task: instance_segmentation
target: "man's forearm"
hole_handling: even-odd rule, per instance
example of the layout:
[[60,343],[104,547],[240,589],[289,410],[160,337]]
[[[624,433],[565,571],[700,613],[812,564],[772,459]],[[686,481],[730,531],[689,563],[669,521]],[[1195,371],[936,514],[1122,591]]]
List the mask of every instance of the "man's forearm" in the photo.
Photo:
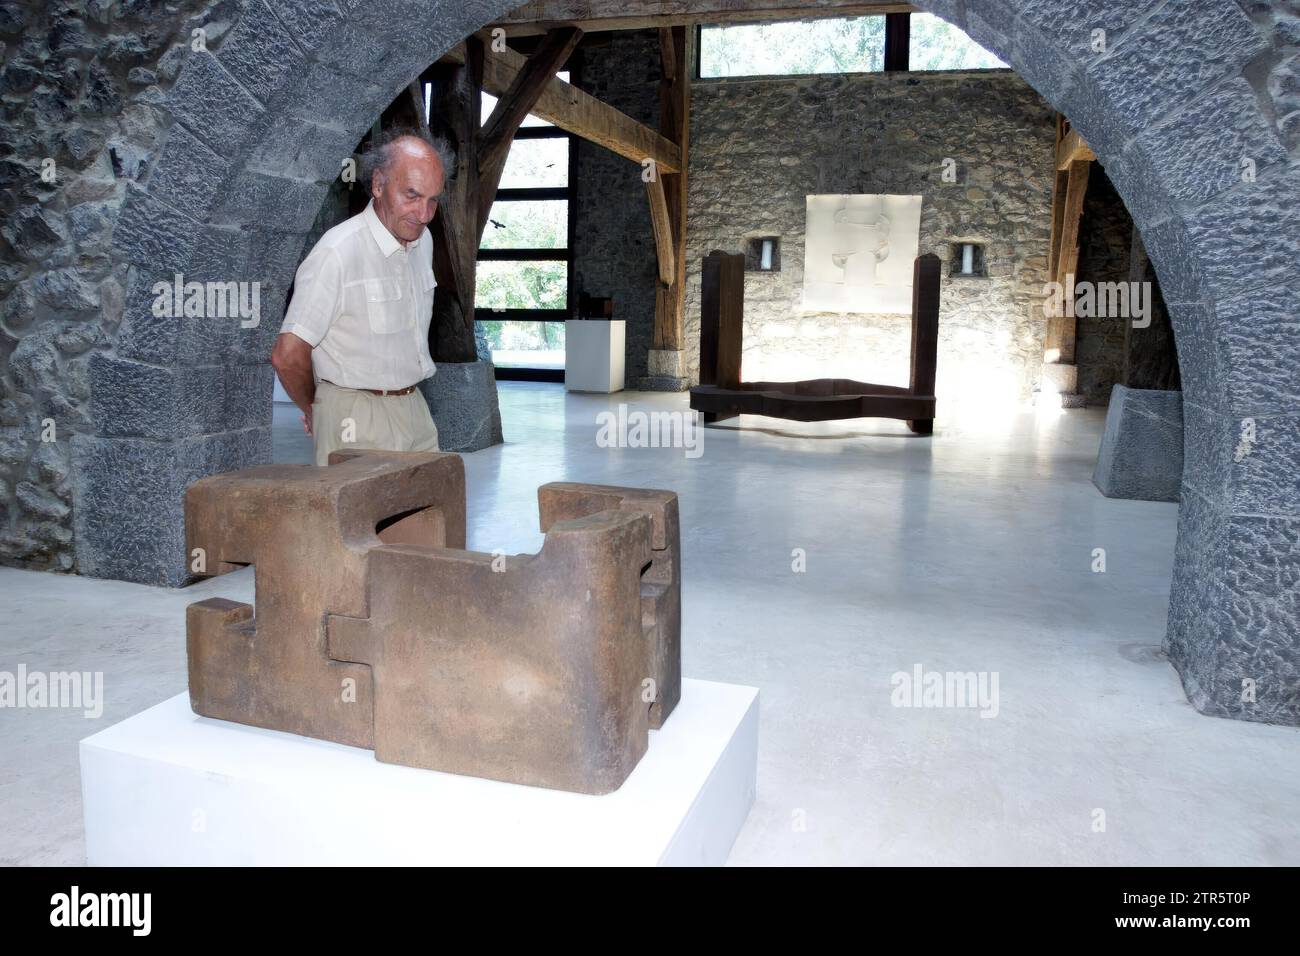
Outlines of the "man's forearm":
[[292,367],[279,370],[278,374],[285,391],[298,408],[305,413],[309,412],[314,401],[315,389],[315,383],[311,368]]
[[312,347],[305,341],[290,333],[281,333],[277,340],[271,356],[271,362],[288,396],[305,414],[309,414],[315,396],[315,386],[312,364]]

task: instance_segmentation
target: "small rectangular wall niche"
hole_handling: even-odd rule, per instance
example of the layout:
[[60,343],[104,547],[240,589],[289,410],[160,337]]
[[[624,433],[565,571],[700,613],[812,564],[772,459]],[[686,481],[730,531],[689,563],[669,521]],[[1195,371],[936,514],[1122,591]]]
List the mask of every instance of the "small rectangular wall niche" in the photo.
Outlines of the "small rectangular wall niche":
[[987,272],[983,244],[974,242],[962,241],[953,241],[950,247],[949,277],[966,278],[987,277]]
[[775,236],[750,237],[746,242],[745,257],[745,271],[773,272],[780,271],[780,238]]

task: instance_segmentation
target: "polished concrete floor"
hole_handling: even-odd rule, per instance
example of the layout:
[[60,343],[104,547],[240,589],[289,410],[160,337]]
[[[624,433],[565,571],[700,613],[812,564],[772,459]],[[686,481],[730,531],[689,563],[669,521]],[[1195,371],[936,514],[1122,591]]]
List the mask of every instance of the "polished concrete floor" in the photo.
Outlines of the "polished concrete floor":
[[[1042,417],[1031,411],[961,409],[929,438],[912,437],[900,423],[873,420],[807,425],[750,417],[707,430],[698,458],[674,448],[599,448],[597,414],[624,401],[634,410],[681,410],[685,396],[635,393],[607,397],[566,395],[558,385],[505,384],[501,393],[507,444],[467,456],[471,548],[536,551],[536,485],[556,479],[673,488],[681,498],[684,584],[683,670],[687,676],[760,686],[762,711],[757,802],[730,858],[736,864],[1300,864],[1300,731],[1202,717],[1187,704],[1175,673],[1160,654],[1175,532],[1175,505],[1105,500],[1088,481],[1105,416],[1095,409]],[[251,598],[250,570],[177,591],[9,570],[0,572],[0,668],[104,671],[106,705],[99,721],[71,711],[0,709],[0,863],[74,863],[82,860],[76,740],[184,689],[184,605],[211,595]],[[983,707],[895,706],[895,673],[976,673],[998,691]],[[289,409],[277,409],[276,459],[307,461],[310,446]],[[1105,572],[1093,571],[1104,548]]]

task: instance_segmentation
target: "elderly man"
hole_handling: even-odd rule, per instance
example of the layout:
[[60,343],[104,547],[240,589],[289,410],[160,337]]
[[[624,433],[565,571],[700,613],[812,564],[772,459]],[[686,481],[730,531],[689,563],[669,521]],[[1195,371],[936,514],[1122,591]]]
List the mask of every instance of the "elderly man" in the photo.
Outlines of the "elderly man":
[[405,451],[438,450],[437,428],[417,384],[436,372],[427,346],[435,283],[432,267],[432,238],[427,229],[443,191],[450,154],[445,146],[410,131],[382,137],[362,158],[361,177],[373,197],[364,211],[327,231],[297,270],[293,296],[270,359],[287,393],[303,413],[304,428],[314,439],[316,465],[327,465],[330,452],[347,447]]

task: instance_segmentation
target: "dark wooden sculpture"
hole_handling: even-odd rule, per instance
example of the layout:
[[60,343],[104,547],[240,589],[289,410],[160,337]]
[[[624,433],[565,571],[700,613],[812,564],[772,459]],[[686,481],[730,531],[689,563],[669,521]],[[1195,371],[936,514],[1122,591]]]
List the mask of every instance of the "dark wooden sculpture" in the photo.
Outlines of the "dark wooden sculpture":
[[917,434],[932,434],[934,414],[940,279],[940,260],[934,253],[918,256],[914,265],[910,382],[907,388],[865,383],[847,379],[818,379],[793,382],[741,382],[740,377],[743,328],[744,256],[715,251],[704,258],[701,291],[700,385],[690,389],[690,408],[703,412],[706,424],[747,413],[800,421],[819,421],[869,417],[901,418]]

